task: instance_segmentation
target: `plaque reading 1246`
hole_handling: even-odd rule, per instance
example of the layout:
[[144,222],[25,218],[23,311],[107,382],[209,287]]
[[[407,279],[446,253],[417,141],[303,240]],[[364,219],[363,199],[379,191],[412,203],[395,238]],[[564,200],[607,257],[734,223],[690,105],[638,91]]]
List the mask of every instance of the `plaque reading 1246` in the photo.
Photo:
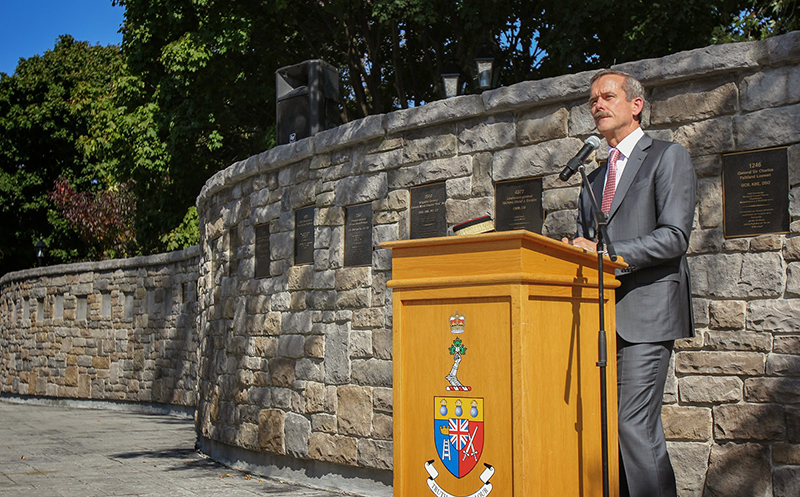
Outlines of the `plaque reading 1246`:
[[787,147],[722,155],[723,168],[724,236],[728,238],[780,233],[788,233],[790,223],[789,210],[788,163]]
[[495,222],[497,231],[505,231],[522,229],[541,234],[543,222],[542,204],[541,200],[542,194],[542,178],[530,178],[519,180],[497,182],[496,187],[496,195]]
[[295,257],[294,262],[296,265],[309,264],[313,263],[314,241],[314,228],[315,206],[309,206],[295,211]]
[[446,189],[445,182],[417,187],[411,188],[410,193],[411,200],[410,235],[412,239],[447,236],[446,213]]
[[346,208],[345,223],[345,239],[344,266],[364,266],[372,264],[372,220],[373,212],[371,203],[352,206]]

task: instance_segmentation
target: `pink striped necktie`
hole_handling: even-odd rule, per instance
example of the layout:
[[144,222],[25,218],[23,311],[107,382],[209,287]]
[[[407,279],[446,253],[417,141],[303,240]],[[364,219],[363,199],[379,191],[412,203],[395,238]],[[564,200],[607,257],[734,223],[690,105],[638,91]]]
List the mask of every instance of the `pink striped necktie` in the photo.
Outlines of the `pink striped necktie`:
[[612,203],[616,188],[617,162],[620,156],[620,153],[618,149],[612,148],[609,153],[608,164],[608,171],[606,183],[603,194],[601,205],[601,210],[608,215]]

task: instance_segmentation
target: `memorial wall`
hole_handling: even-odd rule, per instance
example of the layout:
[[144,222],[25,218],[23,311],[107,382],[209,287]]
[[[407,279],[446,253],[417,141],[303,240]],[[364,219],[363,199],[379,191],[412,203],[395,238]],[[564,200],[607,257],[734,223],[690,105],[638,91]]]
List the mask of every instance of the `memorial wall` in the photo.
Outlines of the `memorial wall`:
[[[379,246],[385,241],[451,234],[454,224],[489,214],[501,230],[525,228],[556,238],[574,235],[579,177],[561,183],[557,174],[595,130],[587,104],[590,71],[434,102],[420,107],[361,119],[238,162],[210,178],[197,199],[201,236],[197,266],[197,311],[193,338],[197,351],[196,421],[199,447],[218,459],[271,474],[351,490],[361,485],[366,495],[390,495],[392,460],[392,362],[391,252]],[[800,31],[762,41],[716,46],[615,66],[640,78],[648,92],[643,127],[654,136],[683,143],[692,156],[698,183],[698,202],[689,251],[697,337],[677,342],[665,397],[663,419],[681,495],[800,495],[800,185],[800,43]],[[60,333],[43,322],[19,320],[20,306],[39,295],[28,290],[37,276],[26,272],[3,276],[1,385],[5,393],[62,396],[58,386],[43,390],[31,390],[30,373],[58,342]],[[133,315],[152,323],[143,289]],[[23,330],[30,338],[10,357],[5,351]],[[92,289],[92,304],[102,312],[103,290]],[[155,362],[135,363],[134,370],[144,375]],[[606,157],[604,145],[589,167]]]

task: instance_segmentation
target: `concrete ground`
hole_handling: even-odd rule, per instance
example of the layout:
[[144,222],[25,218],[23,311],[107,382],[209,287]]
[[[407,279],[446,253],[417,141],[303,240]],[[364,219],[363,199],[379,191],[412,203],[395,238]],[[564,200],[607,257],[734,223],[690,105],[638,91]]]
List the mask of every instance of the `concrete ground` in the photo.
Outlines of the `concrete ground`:
[[195,430],[191,419],[162,415],[11,403],[0,399],[0,496],[65,496],[85,497],[96,496],[220,496],[231,497],[264,495],[286,497],[340,497],[348,494],[298,485],[236,471],[209,460],[194,449]]

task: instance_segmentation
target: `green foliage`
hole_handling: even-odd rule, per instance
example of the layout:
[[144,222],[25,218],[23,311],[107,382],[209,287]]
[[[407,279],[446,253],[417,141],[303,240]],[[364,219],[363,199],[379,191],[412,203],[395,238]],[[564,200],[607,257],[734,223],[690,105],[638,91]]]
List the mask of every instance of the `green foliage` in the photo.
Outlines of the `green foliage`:
[[95,116],[111,112],[113,98],[110,88],[124,66],[119,47],[91,46],[65,35],[59,38],[54,48],[41,56],[35,56],[20,62],[14,75],[0,75],[0,214],[3,220],[3,239],[0,254],[0,274],[10,270],[32,267],[35,261],[33,244],[42,236],[50,249],[50,262],[63,262],[88,257],[91,250],[58,214],[48,194],[53,188],[57,178],[64,177],[82,191],[95,191],[115,185],[116,170],[109,163],[101,159],[99,146],[84,140],[93,124]]
[[161,240],[165,245],[166,250],[170,251],[183,249],[195,245],[199,244],[200,240],[199,233],[199,223],[198,214],[195,206],[191,206],[187,211],[180,225],[169,233],[162,236]]
[[731,24],[717,27],[714,31],[714,42],[721,43],[736,41],[747,41],[764,39],[768,37],[783,34],[800,29],[800,13],[797,0],[750,0],[734,19]]

